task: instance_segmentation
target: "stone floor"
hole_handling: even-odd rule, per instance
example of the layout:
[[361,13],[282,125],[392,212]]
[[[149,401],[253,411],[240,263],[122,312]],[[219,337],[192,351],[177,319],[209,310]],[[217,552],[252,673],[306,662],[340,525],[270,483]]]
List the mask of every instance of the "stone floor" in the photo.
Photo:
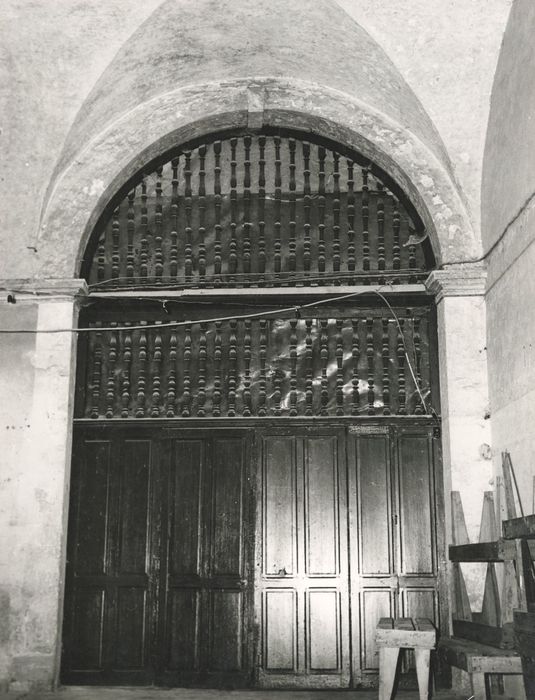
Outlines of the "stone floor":
[[[310,690],[290,691],[244,690],[237,691],[209,690],[141,688],[103,687],[93,688],[72,686],[67,688],[62,688],[53,693],[10,693],[3,697],[7,700],[188,700],[213,700],[217,698],[223,700],[376,700],[378,696],[377,691],[332,691]],[[436,700],[469,700],[470,696],[454,694],[450,691],[439,691],[432,697]],[[419,696],[417,692],[411,691],[399,691],[396,695],[396,700],[418,700]]]

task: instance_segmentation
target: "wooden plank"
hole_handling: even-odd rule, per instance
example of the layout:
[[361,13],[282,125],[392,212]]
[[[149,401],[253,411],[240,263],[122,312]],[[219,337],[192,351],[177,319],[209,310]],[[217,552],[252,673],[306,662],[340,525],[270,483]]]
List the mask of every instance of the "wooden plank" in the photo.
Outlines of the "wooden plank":
[[452,491],[451,494],[452,520],[452,529],[453,541],[455,545],[464,545],[469,543],[468,535],[465,521],[460,492],[456,491]]
[[461,620],[452,620],[454,637],[484,644],[504,649],[513,649],[514,645],[511,625],[507,625],[503,628],[480,623]]
[[494,505],[494,496],[492,491],[485,491],[484,495],[481,522],[480,529],[479,542],[491,542],[497,540],[499,536],[498,527],[497,529]]
[[514,650],[499,649],[495,647],[457,638],[446,638],[439,641],[437,650],[438,656],[448,664],[465,670],[471,673],[521,673],[521,660]]
[[502,466],[503,482],[505,493],[507,519],[516,518],[517,516],[516,508],[513,489],[511,471],[511,466],[509,453],[506,451],[502,453]]
[[385,629],[389,630],[393,629],[393,618],[389,617],[385,617],[387,618],[380,618],[380,619],[377,625],[377,629]]
[[410,631],[414,630],[414,626],[412,618],[396,618],[394,621],[394,630]]
[[535,538],[535,514],[523,517],[506,520],[502,524],[503,537],[506,539],[525,538]]
[[415,629],[422,631],[431,631],[435,630],[433,623],[427,618],[414,618]]
[[514,631],[516,648],[521,657],[522,663],[525,690],[527,698],[535,697],[535,613],[519,611],[514,611]]
[[503,561],[503,549],[500,545],[499,541],[490,542],[474,544],[456,545],[449,546],[449,559],[453,562],[496,562]]

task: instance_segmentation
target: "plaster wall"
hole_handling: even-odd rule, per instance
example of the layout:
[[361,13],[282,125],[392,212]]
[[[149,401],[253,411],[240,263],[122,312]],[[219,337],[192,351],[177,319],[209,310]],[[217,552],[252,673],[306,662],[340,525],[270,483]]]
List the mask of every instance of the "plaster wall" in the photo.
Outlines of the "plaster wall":
[[535,167],[535,46],[533,39],[535,28],[535,4],[529,0],[516,0],[508,22],[494,82],[485,155],[482,189],[483,245],[488,252],[487,339],[489,366],[489,385],[495,473],[501,474],[501,451],[509,450],[518,481],[525,513],[533,512],[533,479],[535,475],[535,434],[533,430],[535,411],[535,281],[533,273],[535,260]]

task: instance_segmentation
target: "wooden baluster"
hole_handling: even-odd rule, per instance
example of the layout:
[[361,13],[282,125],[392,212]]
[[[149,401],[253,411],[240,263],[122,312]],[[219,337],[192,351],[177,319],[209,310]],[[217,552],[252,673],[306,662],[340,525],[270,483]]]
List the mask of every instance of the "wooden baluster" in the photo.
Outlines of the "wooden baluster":
[[170,276],[176,278],[178,274],[178,228],[179,206],[179,196],[178,191],[179,183],[178,174],[179,158],[175,158],[171,161],[172,171],[172,184],[171,207],[171,222],[170,245]]
[[368,375],[367,379],[368,383],[368,415],[375,415],[375,379],[374,356],[374,339],[373,332],[374,318],[366,318],[366,347],[367,361]]
[[396,348],[398,368],[398,413],[401,415],[407,415],[406,402],[406,389],[405,368],[406,356],[405,358],[404,333],[404,326],[405,322],[403,318],[399,318],[399,326],[397,334],[397,343]]
[[191,153],[186,151],[185,156],[184,178],[185,176],[185,200],[184,204],[186,221],[185,232],[185,279],[186,283],[192,282],[193,261],[192,238],[192,209],[193,205],[192,196],[192,182]]
[[[409,269],[412,271],[416,269],[416,249],[414,245],[408,245],[409,261]],[[409,283],[411,284],[417,282],[417,277],[412,273],[409,278]],[[413,232],[409,229],[409,234]]]
[[358,367],[360,358],[359,327],[358,319],[352,319],[352,404],[351,415],[358,415],[360,403],[359,384],[359,372]]
[[169,369],[167,387],[167,405],[166,416],[169,418],[175,417],[176,413],[177,383],[177,375],[176,370],[177,354],[178,336],[175,328],[171,328],[169,344]]
[[[384,224],[385,217],[384,210],[384,186],[381,182],[377,181],[377,211],[378,247],[378,270],[385,270],[385,247]],[[379,279],[380,284],[384,284],[384,277]]]
[[390,374],[389,370],[390,358],[389,335],[389,320],[383,317],[382,322],[382,387],[383,409],[383,414],[388,416],[391,412],[390,405]]
[[116,280],[120,275],[120,225],[119,220],[120,212],[120,208],[116,207],[113,213],[112,222],[112,254],[111,277]]
[[161,393],[161,368],[163,356],[162,351],[162,335],[160,330],[156,329],[154,336],[154,342],[152,362],[152,394],[151,417],[159,417],[160,413]]
[[265,416],[267,413],[266,405],[267,399],[267,384],[266,367],[267,345],[267,341],[268,321],[264,319],[260,319],[260,342],[259,351],[260,373],[259,389],[258,412],[258,416]]
[[[222,259],[221,238],[222,234],[221,215],[222,198],[221,191],[221,141],[216,141],[213,146],[215,162],[214,171],[214,203],[215,213],[214,236],[214,275],[220,275],[222,271]],[[217,279],[215,284],[220,284],[221,280]]]
[[243,263],[243,272],[247,274],[251,273],[251,162],[250,158],[251,144],[252,140],[250,136],[245,136],[243,140],[244,144],[244,172],[243,195],[243,202],[244,220],[242,230],[242,247],[243,253],[242,257]]
[[305,415],[309,416],[313,414],[313,348],[312,331],[313,319],[306,319],[305,323],[306,331],[306,387],[305,392],[306,404]]
[[265,203],[266,193],[265,188],[266,184],[265,169],[265,144],[266,140],[265,136],[258,137],[259,151],[259,176],[258,187],[259,187],[258,202],[258,271],[262,276],[266,270],[266,252],[265,229]]
[[[135,414],[137,418],[141,418],[145,416],[146,386],[146,374],[147,352],[147,334],[145,329],[141,327],[139,334],[138,357],[138,370],[137,385],[136,406],[136,410]],[[141,325],[145,325],[147,322],[141,322]]]
[[140,227],[141,231],[140,250],[140,274],[141,278],[147,278],[148,274],[149,251],[148,230],[147,187],[145,177],[142,178],[141,185],[141,204]]
[[325,189],[325,160],[326,152],[323,146],[318,147],[319,169],[318,200],[318,272],[325,272],[326,264],[325,231],[325,208],[326,204]]
[[327,375],[329,354],[328,349],[328,319],[320,319],[320,349],[321,371],[321,384],[320,399],[321,403],[320,412],[321,415],[328,415],[328,373]]
[[362,221],[363,233],[362,256],[362,265],[364,271],[370,271],[370,258],[369,235],[369,190],[368,177],[369,169],[365,167],[362,171],[363,184],[362,187]]
[[[417,385],[416,390],[421,386],[421,343],[420,326],[421,322],[419,318],[414,318],[414,339],[415,359],[416,363],[415,370]],[[419,415],[424,413],[424,407],[421,400],[419,391],[416,391],[416,401],[414,413]]]
[[280,357],[271,355],[271,362],[270,373],[273,383],[273,391],[271,399],[273,415],[280,416],[282,413],[282,380],[284,377],[284,372],[279,368]]
[[[95,339],[90,354],[93,358],[91,377],[91,383],[90,387],[91,401],[90,417],[94,419],[98,418],[100,414],[100,403],[102,375],[102,361],[103,357],[102,342],[102,333],[98,331],[94,334]],[[101,325],[99,321],[95,325],[96,328]]]
[[97,278],[98,282],[102,282],[106,279],[105,270],[106,248],[106,228],[100,235],[97,251]]
[[185,328],[183,351],[183,381],[182,404],[181,413],[182,417],[189,417],[191,414],[191,403],[192,399],[191,386],[191,378],[190,374],[191,370],[192,346],[192,327],[189,323]]
[[134,245],[135,221],[135,188],[128,195],[127,229],[127,250],[126,273],[127,278],[133,278],[135,270]]
[[277,273],[281,272],[282,251],[281,230],[282,223],[281,220],[281,205],[282,193],[281,162],[280,137],[274,136],[275,154],[275,208],[274,235],[275,239],[274,244],[274,263],[275,279],[280,278]]
[[[231,159],[230,163],[231,169],[230,188],[230,227],[231,233],[229,249],[228,268],[230,275],[234,275],[237,271],[238,255],[237,231],[238,208],[237,181],[237,138],[230,139],[231,151]],[[235,284],[235,279],[231,276],[228,280],[230,284]]]
[[306,276],[311,271],[311,228],[310,215],[311,209],[310,160],[310,143],[303,143],[304,173],[304,230],[303,253],[303,267]]
[[288,141],[290,161],[289,166],[289,252],[289,272],[295,272],[296,268],[296,165],[295,161],[296,153],[296,144],[295,139],[290,138]]
[[[111,331],[108,335],[108,348],[107,367],[108,373],[106,385],[106,410],[105,414],[108,419],[114,417],[115,407],[116,389],[115,369],[117,358],[117,348],[118,340],[116,331]],[[117,322],[112,322],[109,324],[113,327],[117,326]]]
[[[340,238],[340,182],[339,159],[339,153],[333,152],[333,211],[333,243],[332,247],[333,253],[333,272],[340,272],[341,257]],[[339,279],[334,278],[335,283],[339,283]]]
[[348,159],[347,163],[348,173],[347,186],[348,190],[347,197],[347,208],[348,230],[347,234],[348,238],[347,261],[348,271],[355,271],[356,265],[355,236],[354,224],[355,218],[355,203],[354,180],[354,163]]
[[290,398],[290,410],[289,412],[290,416],[297,416],[297,322],[295,319],[290,321]]
[[206,145],[201,145],[198,150],[199,158],[199,176],[198,199],[199,223],[198,263],[199,283],[204,287],[206,272],[206,232],[205,223],[206,201],[206,172],[205,168],[206,154]]
[[401,265],[400,229],[401,221],[400,217],[399,204],[398,200],[393,196],[393,213],[392,217],[393,235],[393,261],[392,265],[394,270],[399,270]]
[[343,319],[336,319],[336,352],[335,350],[337,366],[336,383],[336,415],[344,415],[344,398],[343,389],[344,385],[343,368]]
[[237,320],[231,320],[229,324],[230,328],[229,347],[228,353],[229,361],[228,390],[228,416],[232,417],[236,415],[237,374]]
[[214,417],[219,417],[221,414],[222,386],[221,379],[222,347],[222,338],[221,334],[222,322],[218,320],[215,324],[214,353],[214,386],[212,404],[213,404],[212,413]]
[[[123,367],[121,375],[121,418],[128,418],[130,414],[129,406],[130,406],[131,375],[132,355],[132,335],[131,331],[127,330],[121,334],[123,342],[122,349],[122,367]],[[128,321],[124,323],[128,326]]]
[[200,324],[199,349],[198,353],[197,402],[197,417],[204,417],[206,414],[205,408],[206,396],[206,374],[207,352],[207,331],[206,324]]
[[244,377],[243,400],[243,414],[246,418],[252,415],[252,408],[251,401],[252,397],[251,392],[251,374],[250,370],[251,364],[251,321],[247,319],[244,322],[244,337],[243,341],[244,355]]
[[156,202],[155,203],[155,236],[154,240],[155,246],[154,259],[155,265],[154,270],[156,278],[161,278],[163,275],[164,264],[163,266],[163,252],[162,248],[163,236],[163,209],[162,186],[163,167],[159,167],[156,172],[157,178],[155,189]]

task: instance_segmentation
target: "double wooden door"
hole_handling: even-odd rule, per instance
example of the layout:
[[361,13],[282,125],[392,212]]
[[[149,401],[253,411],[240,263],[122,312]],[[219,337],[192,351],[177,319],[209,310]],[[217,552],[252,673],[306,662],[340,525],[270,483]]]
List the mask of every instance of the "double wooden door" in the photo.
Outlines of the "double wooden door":
[[363,425],[326,423],[227,429],[101,428],[88,427],[78,430],[73,469],[64,634],[63,681],[67,683],[153,683],[169,685],[296,687],[343,687],[371,684],[377,675],[377,655],[373,639],[377,617],[391,615],[422,615],[440,621],[438,554],[442,546],[437,525],[437,443],[430,426]]
[[251,528],[248,439],[244,432],[182,432],[167,436],[160,431],[135,429],[124,430],[80,431],[74,453],[68,556],[64,634],[63,681],[67,683],[96,683],[190,685],[249,685],[252,662],[248,645],[252,589]]

